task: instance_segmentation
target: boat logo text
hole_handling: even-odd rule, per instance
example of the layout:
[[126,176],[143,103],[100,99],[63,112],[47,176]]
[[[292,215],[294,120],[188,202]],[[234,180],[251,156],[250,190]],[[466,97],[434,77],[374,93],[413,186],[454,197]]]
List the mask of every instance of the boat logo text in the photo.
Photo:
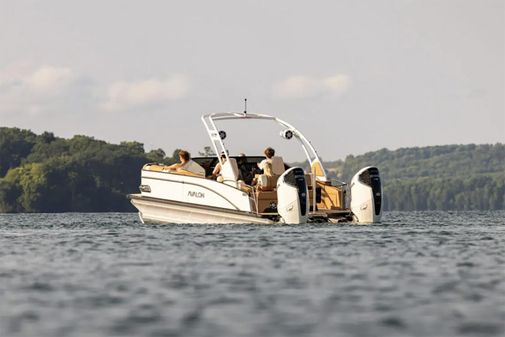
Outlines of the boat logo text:
[[205,198],[205,194],[202,192],[188,191],[188,196],[198,198]]

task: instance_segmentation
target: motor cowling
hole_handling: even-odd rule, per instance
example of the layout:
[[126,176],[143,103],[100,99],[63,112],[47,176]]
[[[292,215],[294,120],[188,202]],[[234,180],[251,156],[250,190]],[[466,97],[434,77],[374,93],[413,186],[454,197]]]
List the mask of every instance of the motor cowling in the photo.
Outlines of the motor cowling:
[[355,221],[359,223],[377,223],[381,221],[382,211],[382,189],[379,171],[376,167],[369,166],[362,169],[355,174],[351,181],[350,187],[351,189],[351,200],[350,207]]
[[298,224],[307,222],[309,209],[308,191],[303,168],[295,167],[287,170],[278,178],[277,185],[277,197],[278,201],[277,206],[277,210],[282,219],[283,222],[287,224]]

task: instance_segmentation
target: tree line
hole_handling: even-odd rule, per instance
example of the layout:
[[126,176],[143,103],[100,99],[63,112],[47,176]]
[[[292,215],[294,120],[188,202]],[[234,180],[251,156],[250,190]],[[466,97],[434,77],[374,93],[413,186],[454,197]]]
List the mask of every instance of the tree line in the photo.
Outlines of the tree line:
[[[178,161],[177,149],[169,156],[161,148],[146,152],[142,143],[133,141],[112,144],[86,136],[78,135],[66,140],[48,132],[38,135],[28,130],[0,127],[0,212],[73,212],[134,211],[125,194],[136,192],[140,183],[140,169],[146,162],[159,162],[169,164]],[[345,159],[325,163],[332,177],[348,182],[354,173],[364,166],[373,165],[380,169],[384,192],[384,206],[386,210],[472,210],[505,209],[505,148],[504,144],[484,145],[469,144],[398,149],[394,151],[383,149],[358,156],[349,155]],[[205,148],[201,155],[212,155],[211,148]]]
[[78,135],[70,139],[59,138],[48,132],[38,135],[28,130],[2,127],[0,131],[0,212],[74,212],[133,211],[134,209],[126,198],[126,194],[137,191],[140,183],[140,169],[146,162],[155,162],[174,163],[177,157],[177,149],[172,156],[167,156],[162,149],[145,152],[143,144],[135,141],[112,144],[86,136]]
[[345,159],[327,163],[333,176],[343,181],[349,181],[354,173],[363,167],[371,165],[379,168],[383,185],[384,197],[384,209],[389,210],[492,210],[505,209],[505,144],[492,144],[477,145],[473,144],[404,148],[393,151],[385,149],[368,153],[358,156],[349,155]]

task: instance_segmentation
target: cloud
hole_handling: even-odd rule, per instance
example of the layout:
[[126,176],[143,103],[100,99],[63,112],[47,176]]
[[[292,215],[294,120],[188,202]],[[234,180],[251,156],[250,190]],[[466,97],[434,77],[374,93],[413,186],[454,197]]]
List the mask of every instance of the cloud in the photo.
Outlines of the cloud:
[[287,99],[297,99],[310,98],[320,96],[339,96],[346,92],[350,85],[350,77],[344,74],[336,74],[338,75],[320,78],[305,76],[292,76],[273,85],[273,92],[274,96]]
[[101,110],[114,111],[121,111],[136,108],[149,108],[161,106],[168,102],[180,99],[187,95],[190,87],[188,77],[181,75],[176,75],[164,78],[153,78],[130,82],[122,81],[102,83],[84,76],[69,67],[46,65],[36,67],[28,64],[15,64],[0,70],[0,115],[13,117],[17,114],[24,114],[28,116],[34,116],[66,114],[89,113],[97,112]]
[[24,66],[15,66],[4,69],[0,72],[0,87],[6,91],[23,91],[27,93],[45,95],[55,94],[60,92],[76,81],[78,77],[73,70],[67,67],[62,67],[45,65],[35,69]]
[[156,105],[180,99],[187,95],[190,87],[188,77],[180,75],[176,75],[171,77],[163,79],[150,79],[132,82],[117,82],[113,83],[108,87],[106,100],[102,107],[106,110],[110,111],[125,110],[133,108]]
[[10,114],[27,113],[30,115],[35,115],[52,110],[56,106],[60,106],[65,103],[69,103],[70,97],[75,98],[74,93],[83,88],[82,83],[79,83],[82,79],[71,69],[67,67],[48,65],[37,67],[24,64],[16,64],[0,70],[0,114]]
[[77,77],[75,73],[69,68],[65,67],[43,66],[32,73],[31,75],[24,79],[24,81],[33,91],[41,93],[54,93],[59,92],[63,89],[70,85]]

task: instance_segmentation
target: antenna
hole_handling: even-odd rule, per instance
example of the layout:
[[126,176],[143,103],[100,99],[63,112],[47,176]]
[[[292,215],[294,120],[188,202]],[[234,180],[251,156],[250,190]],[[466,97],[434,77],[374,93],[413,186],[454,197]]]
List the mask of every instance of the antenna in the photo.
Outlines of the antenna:
[[245,106],[244,113],[245,114],[247,114],[247,98],[245,98],[244,101]]

